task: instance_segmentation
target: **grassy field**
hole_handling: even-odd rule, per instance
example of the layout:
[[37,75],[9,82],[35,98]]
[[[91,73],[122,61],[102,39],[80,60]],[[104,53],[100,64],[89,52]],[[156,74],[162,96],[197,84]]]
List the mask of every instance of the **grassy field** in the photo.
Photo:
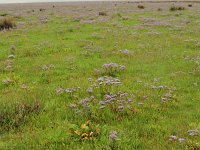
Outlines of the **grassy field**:
[[188,7],[188,3],[179,3],[174,5],[186,8],[182,10],[169,11],[174,3],[160,4],[143,3],[144,9],[139,9],[137,3],[120,2],[100,3],[91,3],[71,5],[65,4],[67,6],[47,4],[43,10],[44,5],[27,8],[22,12],[21,7],[0,9],[1,17],[15,17],[17,28],[12,30],[0,31],[0,149],[4,150],[9,149],[31,149],[35,150],[50,149],[87,150],[102,149],[107,150],[112,149],[131,150],[135,149],[142,150],[200,149],[200,18],[200,4],[195,3]]

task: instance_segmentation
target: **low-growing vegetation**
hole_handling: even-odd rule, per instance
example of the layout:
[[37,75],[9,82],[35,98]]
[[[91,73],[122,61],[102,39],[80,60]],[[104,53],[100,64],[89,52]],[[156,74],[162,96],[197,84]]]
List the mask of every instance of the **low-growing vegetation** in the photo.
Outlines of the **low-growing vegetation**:
[[178,11],[176,10],[180,11],[185,10],[185,7],[179,6],[171,6],[170,9],[172,11]]
[[0,30],[12,29],[12,28],[16,27],[16,24],[14,19],[9,17],[5,17],[5,18],[0,19]]
[[107,13],[105,12],[99,12],[99,16],[107,16]]
[[146,7],[142,5],[141,5],[136,6],[140,9],[144,9]]
[[43,150],[47,149],[58,150],[66,149],[71,150],[152,150],[199,150],[200,146],[200,41],[199,3],[176,2],[177,6],[171,2],[118,2],[114,2],[48,3],[17,5],[0,6],[1,11],[9,16],[0,16],[0,123],[0,150],[17,150],[26,149]]
[[11,108],[10,112],[6,110],[1,110],[0,113],[0,126],[1,126],[0,130],[1,134],[3,132],[7,132],[11,130],[20,128],[23,124],[24,126],[26,122],[30,116],[30,115],[34,114],[38,115],[39,114],[41,109],[41,105],[39,101],[38,103],[37,101],[31,104],[25,103],[17,104],[15,107]]
[[4,17],[9,15],[6,13],[0,13],[0,16]]
[[188,7],[192,7],[192,4],[188,4]]

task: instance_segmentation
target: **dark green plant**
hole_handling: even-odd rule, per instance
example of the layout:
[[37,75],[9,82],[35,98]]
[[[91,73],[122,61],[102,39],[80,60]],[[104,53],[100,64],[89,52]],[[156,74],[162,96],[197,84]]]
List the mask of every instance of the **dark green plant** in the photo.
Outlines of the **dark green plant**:
[[185,7],[179,6],[171,6],[170,9],[170,11],[176,11],[179,10],[177,11],[185,10]]

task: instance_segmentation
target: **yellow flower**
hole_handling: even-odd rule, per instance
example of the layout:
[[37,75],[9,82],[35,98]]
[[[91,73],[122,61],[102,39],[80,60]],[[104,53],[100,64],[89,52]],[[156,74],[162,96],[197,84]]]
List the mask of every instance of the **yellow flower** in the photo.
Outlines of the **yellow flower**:
[[88,140],[88,137],[85,137],[81,140]]
[[81,134],[80,131],[76,131],[78,130],[74,131],[75,134],[80,135]]
[[93,136],[93,132],[90,132],[90,136]]
[[87,128],[86,127],[86,124],[82,124],[81,127],[83,129]]
[[82,136],[83,137],[87,137],[89,135],[87,133],[83,133]]
[[90,140],[93,140],[93,137],[90,137]]
[[100,129],[98,128],[96,128],[97,135],[98,134],[100,133]]

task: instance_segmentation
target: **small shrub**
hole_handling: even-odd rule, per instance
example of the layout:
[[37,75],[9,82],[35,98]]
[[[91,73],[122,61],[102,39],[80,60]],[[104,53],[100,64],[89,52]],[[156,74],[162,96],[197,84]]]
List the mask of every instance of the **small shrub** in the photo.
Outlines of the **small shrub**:
[[36,113],[34,114],[39,114],[41,109],[41,103],[37,101],[35,101],[35,102],[31,104],[25,103],[21,103],[16,105],[13,111],[9,112],[10,111],[0,111],[0,132],[10,131],[12,129],[18,129],[18,128],[26,123],[27,119],[30,115]]
[[174,11],[178,9],[176,8],[178,7],[172,6],[170,7],[170,11]]
[[0,16],[4,17],[9,15],[7,13],[3,13],[1,14],[0,15]]
[[116,64],[117,63],[110,63],[106,64],[103,64],[102,66],[102,70],[100,71],[101,75],[104,75],[115,76],[119,73],[124,71],[126,68],[125,66]]
[[45,11],[45,9],[41,8],[38,10],[42,12],[43,11]]
[[192,4],[188,4],[188,7],[192,7]]
[[178,11],[176,10],[182,11],[180,10],[185,10],[185,7],[179,6],[171,6],[170,9],[170,11]]
[[16,24],[14,19],[12,18],[2,18],[4,19],[0,19],[0,30],[8,29],[12,29],[12,28],[16,27]]
[[178,7],[178,10],[185,10],[185,7],[180,7],[182,6]]
[[107,16],[107,13],[105,12],[99,12],[99,16]]
[[140,9],[143,9],[146,8],[142,5],[141,5],[136,6]]
[[156,9],[159,11],[162,11],[162,9],[160,8]]
[[102,76],[110,76],[115,77],[119,75],[119,73],[123,72],[126,68],[124,65],[119,65],[115,63],[107,63],[109,64],[104,64],[102,65],[102,69],[95,69],[94,71],[94,75],[99,76],[99,75]]

